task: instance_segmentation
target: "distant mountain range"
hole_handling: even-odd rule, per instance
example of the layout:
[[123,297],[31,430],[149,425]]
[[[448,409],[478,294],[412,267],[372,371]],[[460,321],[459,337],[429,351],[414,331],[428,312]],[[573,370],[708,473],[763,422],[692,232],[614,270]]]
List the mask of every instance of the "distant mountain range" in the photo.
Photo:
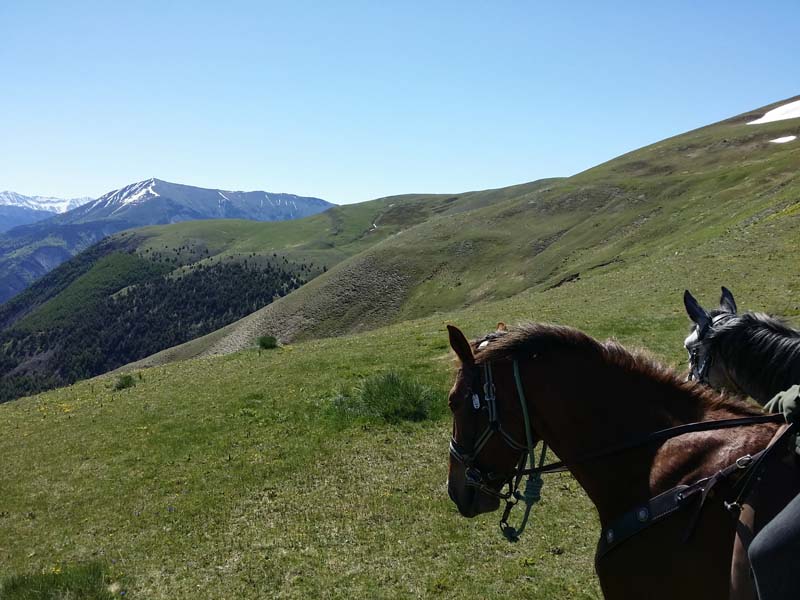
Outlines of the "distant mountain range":
[[80,206],[94,199],[88,197],[67,199],[39,196],[27,196],[10,191],[2,191],[0,195],[0,232],[6,231],[15,227],[43,220],[51,217],[55,214],[62,213]]
[[58,221],[72,224],[103,220],[120,220],[140,226],[173,223],[190,220],[213,219],[241,219],[261,221],[279,221],[305,217],[329,209],[333,204],[317,198],[259,191],[248,192],[208,189],[172,183],[153,178],[113,191],[82,207],[64,214]]
[[[260,221],[277,221],[300,218],[324,211],[334,205],[322,199],[259,191],[247,192],[200,188],[172,183],[153,178],[107,193],[99,198],[43,220],[15,227],[0,235],[0,304],[26,288],[33,281],[71,257],[107,236],[120,231],[137,227],[209,219],[244,219]],[[55,201],[38,206],[68,206],[68,201]],[[21,208],[25,197],[13,194],[16,199],[13,208]],[[12,193],[7,193],[10,200]]]
[[90,197],[84,197],[68,199],[42,196],[27,196],[10,191],[0,192],[0,205],[5,206],[14,206],[53,213],[63,213],[94,200]]

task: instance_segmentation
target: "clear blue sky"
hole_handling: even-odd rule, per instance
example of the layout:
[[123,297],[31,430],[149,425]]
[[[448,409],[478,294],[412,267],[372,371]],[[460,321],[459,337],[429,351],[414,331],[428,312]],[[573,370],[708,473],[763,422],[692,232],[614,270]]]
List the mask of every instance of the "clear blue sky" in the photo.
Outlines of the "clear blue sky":
[[0,188],[37,195],[94,196],[148,177],[208,187],[298,193],[346,203],[406,192],[451,192],[502,186],[552,176],[570,175],[648,143],[800,93],[800,1],[653,2],[435,1],[304,2],[42,1],[4,0],[0,4]]

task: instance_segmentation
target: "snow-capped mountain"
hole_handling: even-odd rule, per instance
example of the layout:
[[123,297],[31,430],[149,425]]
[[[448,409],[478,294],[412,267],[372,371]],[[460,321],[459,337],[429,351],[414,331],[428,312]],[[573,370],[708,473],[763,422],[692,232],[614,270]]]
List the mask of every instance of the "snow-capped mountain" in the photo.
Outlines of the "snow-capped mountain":
[[52,197],[38,196],[27,196],[10,191],[4,191],[0,193],[0,206],[14,206],[37,211],[44,211],[52,213],[63,213],[94,200],[89,197],[66,199]]
[[318,198],[260,191],[244,192],[202,188],[168,182],[153,178],[126,186],[108,193],[94,201],[64,215],[68,222],[82,222],[88,219],[124,219],[149,224],[171,223],[188,220],[219,218],[233,218],[264,221],[287,220],[311,215],[325,210],[334,205]]
[[0,195],[0,233],[18,226],[37,222],[80,206],[92,200],[92,198],[63,199],[59,198],[38,196],[27,196],[9,191],[2,191]]
[[[0,234],[0,304],[29,286],[32,282],[71,257],[104,238],[117,232],[143,226],[167,224],[191,220],[220,219],[243,219],[261,221],[273,221],[294,219],[312,215],[329,209],[333,204],[317,198],[261,191],[245,192],[201,188],[167,182],[153,178],[112,191],[97,199],[59,214],[43,213],[47,218],[16,227]],[[14,211],[31,210],[16,206],[0,207],[0,223],[11,222],[12,218],[3,216],[3,210]]]

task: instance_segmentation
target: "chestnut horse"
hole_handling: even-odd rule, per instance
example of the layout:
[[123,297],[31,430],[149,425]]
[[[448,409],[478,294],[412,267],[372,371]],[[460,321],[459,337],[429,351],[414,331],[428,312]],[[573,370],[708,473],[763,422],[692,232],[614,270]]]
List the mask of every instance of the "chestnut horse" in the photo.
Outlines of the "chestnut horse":
[[[587,493],[597,509],[602,530],[595,565],[603,593],[607,599],[727,599],[731,591],[732,555],[738,520],[739,499],[757,478],[785,477],[786,494],[772,494],[757,516],[761,525],[800,489],[797,473],[785,464],[791,449],[783,438],[771,446],[781,452],[761,453],[780,429],[779,416],[765,417],[760,409],[682,379],[641,353],[630,353],[613,340],[601,343],[573,328],[535,323],[507,331],[498,331],[471,345],[460,330],[448,325],[451,346],[462,363],[448,400],[454,417],[447,491],[462,515],[469,517],[498,509],[505,484],[513,491],[523,475],[539,469],[523,469],[526,457],[540,440],[551,447]],[[739,589],[742,598],[753,591]]]

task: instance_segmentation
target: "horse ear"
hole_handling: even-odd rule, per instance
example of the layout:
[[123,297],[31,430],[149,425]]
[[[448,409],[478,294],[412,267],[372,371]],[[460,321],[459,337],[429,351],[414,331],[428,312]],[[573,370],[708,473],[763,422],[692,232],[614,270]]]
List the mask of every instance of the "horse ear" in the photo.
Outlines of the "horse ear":
[[499,332],[507,332],[507,327],[505,323],[503,322],[498,322],[496,330]]
[[722,285],[721,290],[722,292],[720,302],[720,307],[724,309],[728,312],[732,314],[737,314],[737,307],[732,293],[729,289]]
[[456,327],[448,324],[447,329],[448,329],[450,345],[461,361],[463,365],[468,366],[474,365],[474,358],[470,344],[462,332]]
[[706,326],[710,324],[711,319],[707,312],[703,309],[697,301],[688,290],[685,290],[684,295],[684,305],[690,319],[702,329]]

